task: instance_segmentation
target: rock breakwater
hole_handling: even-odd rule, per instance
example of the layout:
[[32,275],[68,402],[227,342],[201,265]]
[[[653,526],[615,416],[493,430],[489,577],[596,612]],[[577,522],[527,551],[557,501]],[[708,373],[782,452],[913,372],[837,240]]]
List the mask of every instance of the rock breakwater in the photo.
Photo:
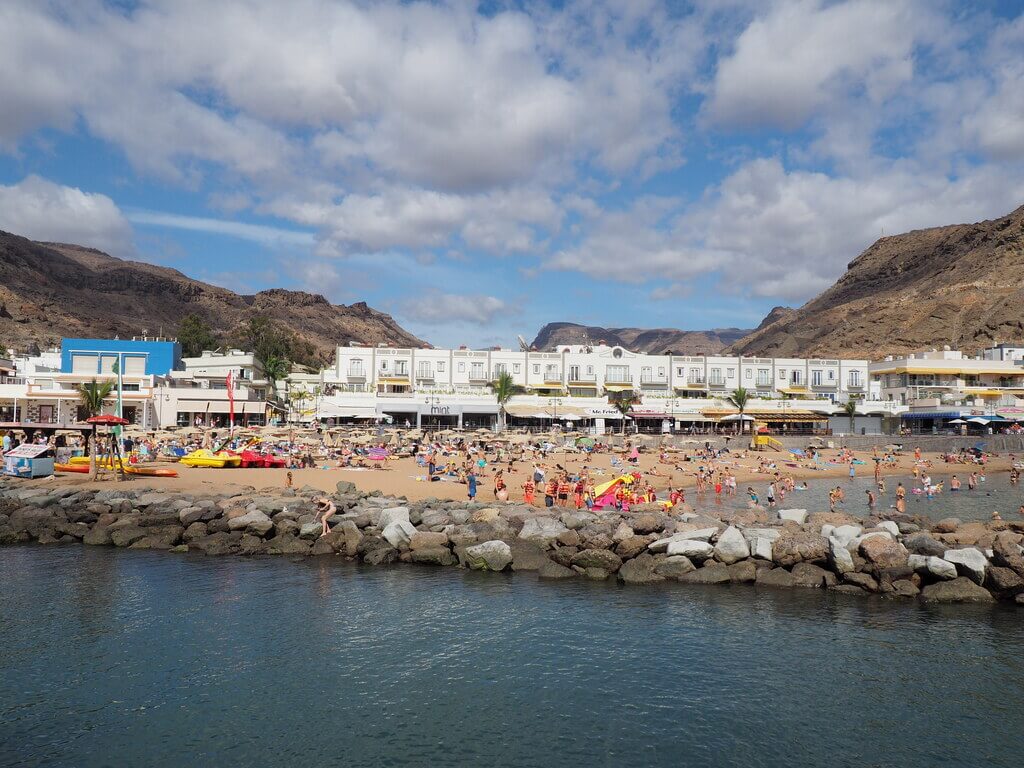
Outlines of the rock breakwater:
[[541,579],[585,578],[641,585],[675,581],[684,584],[753,584],[765,587],[829,589],[844,593],[938,602],[1024,602],[1024,524],[1004,521],[961,523],[953,518],[936,522],[915,516],[887,515],[860,519],[841,512],[723,510],[715,517],[697,514],[685,504],[666,512],[658,505],[644,505],[628,513],[557,508],[540,510],[513,503],[492,505],[445,500],[415,501],[358,491],[352,483],[339,482],[333,498],[336,509],[326,536],[316,515],[317,489],[246,489],[230,494],[188,494],[146,490],[126,484],[98,491],[57,484],[24,486],[15,481],[0,481],[0,543],[79,544],[225,555],[342,556],[374,567],[398,562],[493,571],[535,571]]

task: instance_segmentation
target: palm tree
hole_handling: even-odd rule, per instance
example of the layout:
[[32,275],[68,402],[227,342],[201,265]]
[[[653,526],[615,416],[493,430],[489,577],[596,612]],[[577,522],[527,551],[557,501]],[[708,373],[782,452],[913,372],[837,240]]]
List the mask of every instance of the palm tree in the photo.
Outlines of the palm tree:
[[740,423],[740,429],[741,433],[746,432],[745,425],[744,414],[750,398],[750,393],[743,387],[738,387],[726,398],[727,402],[737,409]]
[[506,406],[509,400],[519,391],[519,387],[515,383],[512,375],[505,371],[501,371],[492,383],[491,381],[491,386],[497,401],[502,430],[507,426],[507,415]]
[[285,358],[276,356],[269,356],[263,363],[264,372],[270,382],[271,388],[275,396],[277,395],[277,384],[278,380],[286,378],[291,371],[291,365]]
[[[100,383],[94,380],[89,383],[78,384],[78,396],[87,418],[101,415],[104,401],[111,393],[115,385],[111,380]],[[89,466],[89,478],[95,480],[97,476],[96,453],[96,428],[94,424],[91,430],[89,452],[90,459]]]
[[609,397],[610,404],[618,410],[622,417],[622,434],[625,435],[627,418],[632,408],[638,401],[638,399],[633,391],[626,391],[617,393]]
[[851,399],[844,404],[842,411],[849,418],[850,430],[850,434],[854,434],[855,430],[855,419],[857,415],[857,404],[855,400]]

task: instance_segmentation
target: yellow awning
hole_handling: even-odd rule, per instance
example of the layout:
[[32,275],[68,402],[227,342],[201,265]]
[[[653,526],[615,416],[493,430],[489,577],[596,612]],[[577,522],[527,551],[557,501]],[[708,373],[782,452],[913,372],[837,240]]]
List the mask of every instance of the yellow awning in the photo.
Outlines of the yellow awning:
[[605,390],[614,392],[627,391],[633,390],[634,388],[632,384],[613,383],[606,383],[604,386]]
[[966,393],[970,395],[991,396],[1000,396],[1007,392],[1004,390],[982,389],[969,387],[964,389],[966,389]]
[[596,389],[598,384],[594,381],[586,381],[588,382],[578,381],[580,382],[570,380],[568,383],[570,387],[581,388],[591,388]]

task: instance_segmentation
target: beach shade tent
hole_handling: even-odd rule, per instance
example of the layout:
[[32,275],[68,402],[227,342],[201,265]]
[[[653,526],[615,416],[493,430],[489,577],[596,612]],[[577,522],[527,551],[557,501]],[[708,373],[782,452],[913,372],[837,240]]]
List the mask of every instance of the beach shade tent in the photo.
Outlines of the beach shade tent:
[[737,414],[728,415],[721,418],[721,422],[737,422],[735,421],[752,422],[756,420],[756,418],[747,414]]
[[967,421],[966,420],[959,418],[948,421],[947,423],[953,425],[951,424],[962,425],[967,423]]
[[980,417],[973,417],[966,420],[967,423],[982,425],[986,425],[990,423],[992,419]]

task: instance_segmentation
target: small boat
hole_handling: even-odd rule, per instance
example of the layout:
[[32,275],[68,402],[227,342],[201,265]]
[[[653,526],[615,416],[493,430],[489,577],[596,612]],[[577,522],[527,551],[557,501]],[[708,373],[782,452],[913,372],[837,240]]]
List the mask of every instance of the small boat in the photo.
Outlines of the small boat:
[[124,468],[126,473],[140,476],[159,477],[178,477],[177,469],[167,468],[146,467],[134,465],[131,465]]
[[58,472],[75,473],[82,473],[86,474],[89,472],[89,468],[88,464],[83,465],[81,464],[58,464],[54,463],[54,470]]
[[208,449],[200,449],[181,457],[180,463],[193,467],[220,468],[232,468],[239,467],[241,463],[241,457],[222,451],[216,453]]

